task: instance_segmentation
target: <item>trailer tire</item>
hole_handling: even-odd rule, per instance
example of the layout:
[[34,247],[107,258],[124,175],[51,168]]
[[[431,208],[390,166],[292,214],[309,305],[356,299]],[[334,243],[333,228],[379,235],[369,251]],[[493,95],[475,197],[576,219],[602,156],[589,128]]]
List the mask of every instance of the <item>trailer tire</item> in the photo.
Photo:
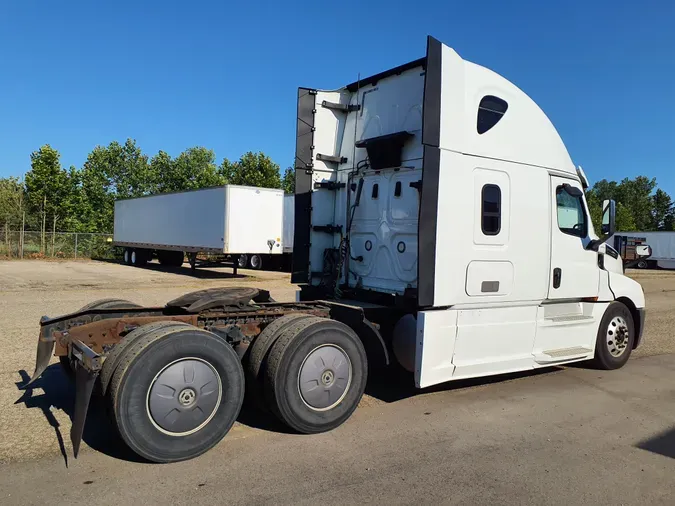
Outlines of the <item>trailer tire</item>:
[[147,259],[145,251],[140,249],[134,249],[131,253],[131,264],[136,267],[141,267],[147,263]]
[[609,370],[621,368],[628,360],[632,351],[635,337],[635,327],[633,318],[629,308],[620,302],[615,301],[610,303],[603,316],[598,331],[594,360],[594,364],[598,369]]
[[256,254],[252,255],[251,255],[249,260],[250,268],[254,270],[261,270],[263,266],[263,260],[261,255]]
[[[193,458],[207,451],[218,443],[232,427],[240,411],[244,395],[244,374],[238,355],[226,341],[212,333],[195,327],[185,328],[171,327],[152,332],[135,340],[124,352],[110,383],[110,393],[114,415],[114,422],[121,437],[134,452],[146,459],[155,462],[174,462]],[[195,419],[196,408],[203,414]]]
[[642,269],[647,269],[649,265],[647,261],[643,259],[640,259],[637,264],[637,268]]
[[[368,369],[366,353],[360,339],[351,328],[340,322],[323,318],[313,318],[301,320],[283,332],[273,346],[268,357],[266,376],[266,389],[269,407],[288,426],[301,433],[318,433],[332,430],[346,421],[357,407],[365,390]],[[317,383],[319,388],[310,388]]]
[[248,255],[244,254],[240,254],[237,260],[238,269],[239,268],[246,268],[248,263]]
[[123,264],[127,265],[131,265],[131,249],[129,248],[125,248],[123,254]]
[[246,395],[248,400],[252,402],[254,406],[262,411],[267,411],[267,406],[265,402],[264,383],[264,378],[266,370],[266,361],[270,350],[283,331],[300,320],[312,316],[307,314],[288,314],[277,319],[265,327],[263,331],[255,338],[250,348],[248,358],[245,365],[246,377]]
[[[121,299],[108,298],[106,299],[101,299],[93,301],[80,308],[78,312],[94,309],[114,309],[137,308],[142,306],[129,301]],[[60,365],[69,380],[74,381],[75,375],[74,365],[68,356],[60,356],[59,359]]]

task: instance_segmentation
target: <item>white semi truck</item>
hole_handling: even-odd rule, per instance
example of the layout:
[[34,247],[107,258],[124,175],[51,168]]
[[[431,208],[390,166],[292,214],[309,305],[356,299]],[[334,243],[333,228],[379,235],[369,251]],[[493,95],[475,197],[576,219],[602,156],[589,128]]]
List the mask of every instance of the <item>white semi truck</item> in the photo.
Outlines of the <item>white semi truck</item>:
[[168,462],[193,458],[217,444],[235,422],[245,395],[297,432],[316,433],[331,430],[347,420],[360,402],[368,378],[395,361],[411,371],[412,381],[420,388],[449,381],[586,361],[606,370],[622,367],[640,342],[644,325],[645,298],[640,285],[624,275],[620,257],[603,242],[614,232],[614,202],[604,203],[603,224],[592,224],[584,197],[585,175],[575,168],[558,133],[541,109],[515,85],[490,70],[467,61],[435,39],[428,38],[426,57],[330,92],[301,87],[298,96],[293,282],[301,285],[296,302],[272,302],[265,291],[248,289],[217,289],[188,294],[159,307],[141,307],[123,300],[97,301],[69,315],[42,319],[34,382],[46,368],[53,352],[75,378],[76,399],[71,438],[77,454],[91,393],[95,388],[109,406],[112,420],[125,444],[151,461]]
[[123,260],[126,265],[143,266],[155,256],[162,265],[182,266],[186,255],[193,269],[196,265],[198,253],[208,253],[217,259],[229,260],[234,267],[260,269],[264,266],[275,268],[290,265],[294,219],[293,195],[284,195],[284,190],[233,185],[120,200],[115,202],[113,244],[123,248]]

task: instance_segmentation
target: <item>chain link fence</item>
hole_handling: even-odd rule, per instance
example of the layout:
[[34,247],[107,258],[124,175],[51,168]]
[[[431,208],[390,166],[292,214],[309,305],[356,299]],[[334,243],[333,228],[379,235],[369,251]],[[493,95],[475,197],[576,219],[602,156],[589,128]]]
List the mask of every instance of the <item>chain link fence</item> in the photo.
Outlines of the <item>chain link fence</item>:
[[0,228],[0,258],[25,258],[29,259],[52,258],[85,258],[110,260],[119,257],[119,249],[114,247],[112,243],[112,234],[87,233],[47,232],[43,235],[41,232],[29,231],[11,231]]

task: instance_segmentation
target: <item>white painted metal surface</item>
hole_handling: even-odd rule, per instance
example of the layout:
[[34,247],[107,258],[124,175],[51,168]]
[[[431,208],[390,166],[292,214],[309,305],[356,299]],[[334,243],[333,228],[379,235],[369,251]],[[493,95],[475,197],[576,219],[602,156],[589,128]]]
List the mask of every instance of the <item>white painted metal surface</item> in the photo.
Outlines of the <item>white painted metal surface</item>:
[[295,215],[295,204],[293,195],[284,195],[283,210],[283,217],[282,248],[284,253],[292,253],[293,249]]
[[221,187],[192,191],[157,195],[115,202],[114,229],[114,243],[119,244],[158,249],[165,247],[190,251],[204,251],[230,254],[245,253],[282,253],[283,190],[276,190],[228,185]]
[[284,195],[283,190],[277,189],[246,187],[242,186],[229,185],[225,187],[227,205],[225,227],[225,252],[229,253],[270,254],[282,254],[283,216],[283,205]]
[[[598,265],[601,252],[589,247],[596,237],[583,195],[581,178],[554,126],[537,104],[513,84],[492,71],[466,61],[449,47],[441,46],[439,164],[433,275],[433,306],[418,309],[414,328],[409,320],[397,326],[396,354],[414,353],[414,360],[402,360],[415,366],[416,386],[423,387],[450,380],[535,368],[592,358],[599,324],[610,301],[626,297],[638,308],[645,307],[641,285],[617,272],[609,272]],[[313,189],[311,224],[342,226],[342,235],[311,232],[310,271],[321,271],[325,249],[340,247],[348,226],[349,210],[357,198],[359,180],[363,181],[359,205],[355,208],[342,282],[354,287],[398,296],[418,287],[419,229],[428,225],[419,221],[421,198],[418,186],[425,187],[422,136],[423,116],[438,111],[423,111],[426,69],[420,65],[364,85],[357,91],[317,92],[314,139],[315,153],[338,154],[348,161],[327,163],[313,159],[313,182],[344,183],[344,189]],[[403,131],[413,134],[403,147],[401,166],[377,170],[362,167],[367,150],[354,147],[356,141]],[[487,95],[507,101],[509,107],[498,123],[484,134],[477,133],[478,106]],[[483,192],[487,184],[499,187],[499,228],[486,231]],[[319,107],[323,100],[360,107],[349,112]],[[565,185],[576,199],[558,196],[557,190]],[[554,281],[554,273],[560,269],[560,283]],[[315,286],[322,280],[310,279]]]
[[166,194],[116,201],[114,213],[114,232],[113,239],[115,243],[176,247],[198,248],[204,251],[224,252],[226,192],[224,188],[212,188],[198,191]]

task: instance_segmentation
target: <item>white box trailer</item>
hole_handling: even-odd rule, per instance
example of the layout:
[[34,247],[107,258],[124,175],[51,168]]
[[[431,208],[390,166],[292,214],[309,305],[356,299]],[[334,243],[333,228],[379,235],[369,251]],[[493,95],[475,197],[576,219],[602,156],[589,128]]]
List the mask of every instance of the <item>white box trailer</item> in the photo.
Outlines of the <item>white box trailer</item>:
[[[619,232],[614,235],[611,242],[626,260],[630,260],[639,268],[652,268],[657,267],[667,269],[675,269],[675,232],[671,231],[653,231],[647,232],[631,231],[629,232]],[[647,258],[640,257],[639,247],[647,244],[651,250],[651,255]]]
[[[295,220],[292,282],[302,285],[296,302],[272,302],[262,290],[221,288],[187,294],[159,307],[129,307],[129,301],[98,301],[73,314],[42,319],[34,379],[47,368],[52,349],[76,375],[76,397],[71,438],[77,453],[91,392],[97,378],[121,438],[141,457],[160,462],[183,460],[202,454],[222,439],[237,418],[245,395],[298,433],[329,432],[347,420],[362,399],[368,378],[395,360],[412,372],[417,388],[466,378],[516,372],[587,360],[604,370],[621,368],[641,341],[646,303],[641,285],[624,275],[620,255],[605,242],[615,232],[615,202],[603,202],[603,221],[594,228],[583,193],[588,179],[575,167],[560,136],[538,105],[515,85],[494,72],[461,58],[454,50],[429,37],[426,57],[332,91],[299,88],[295,169]],[[129,332],[120,344],[120,328]]]
[[114,213],[114,244],[124,248],[124,262],[139,267],[156,255],[162,264],[182,265],[185,253],[194,268],[198,253],[207,253],[232,260],[239,267],[249,266],[258,270],[269,263],[280,264],[292,253],[292,242],[285,244],[289,234],[284,235],[285,209],[288,196],[284,196],[283,190],[232,185],[225,185],[220,187],[150,196],[116,201]]

